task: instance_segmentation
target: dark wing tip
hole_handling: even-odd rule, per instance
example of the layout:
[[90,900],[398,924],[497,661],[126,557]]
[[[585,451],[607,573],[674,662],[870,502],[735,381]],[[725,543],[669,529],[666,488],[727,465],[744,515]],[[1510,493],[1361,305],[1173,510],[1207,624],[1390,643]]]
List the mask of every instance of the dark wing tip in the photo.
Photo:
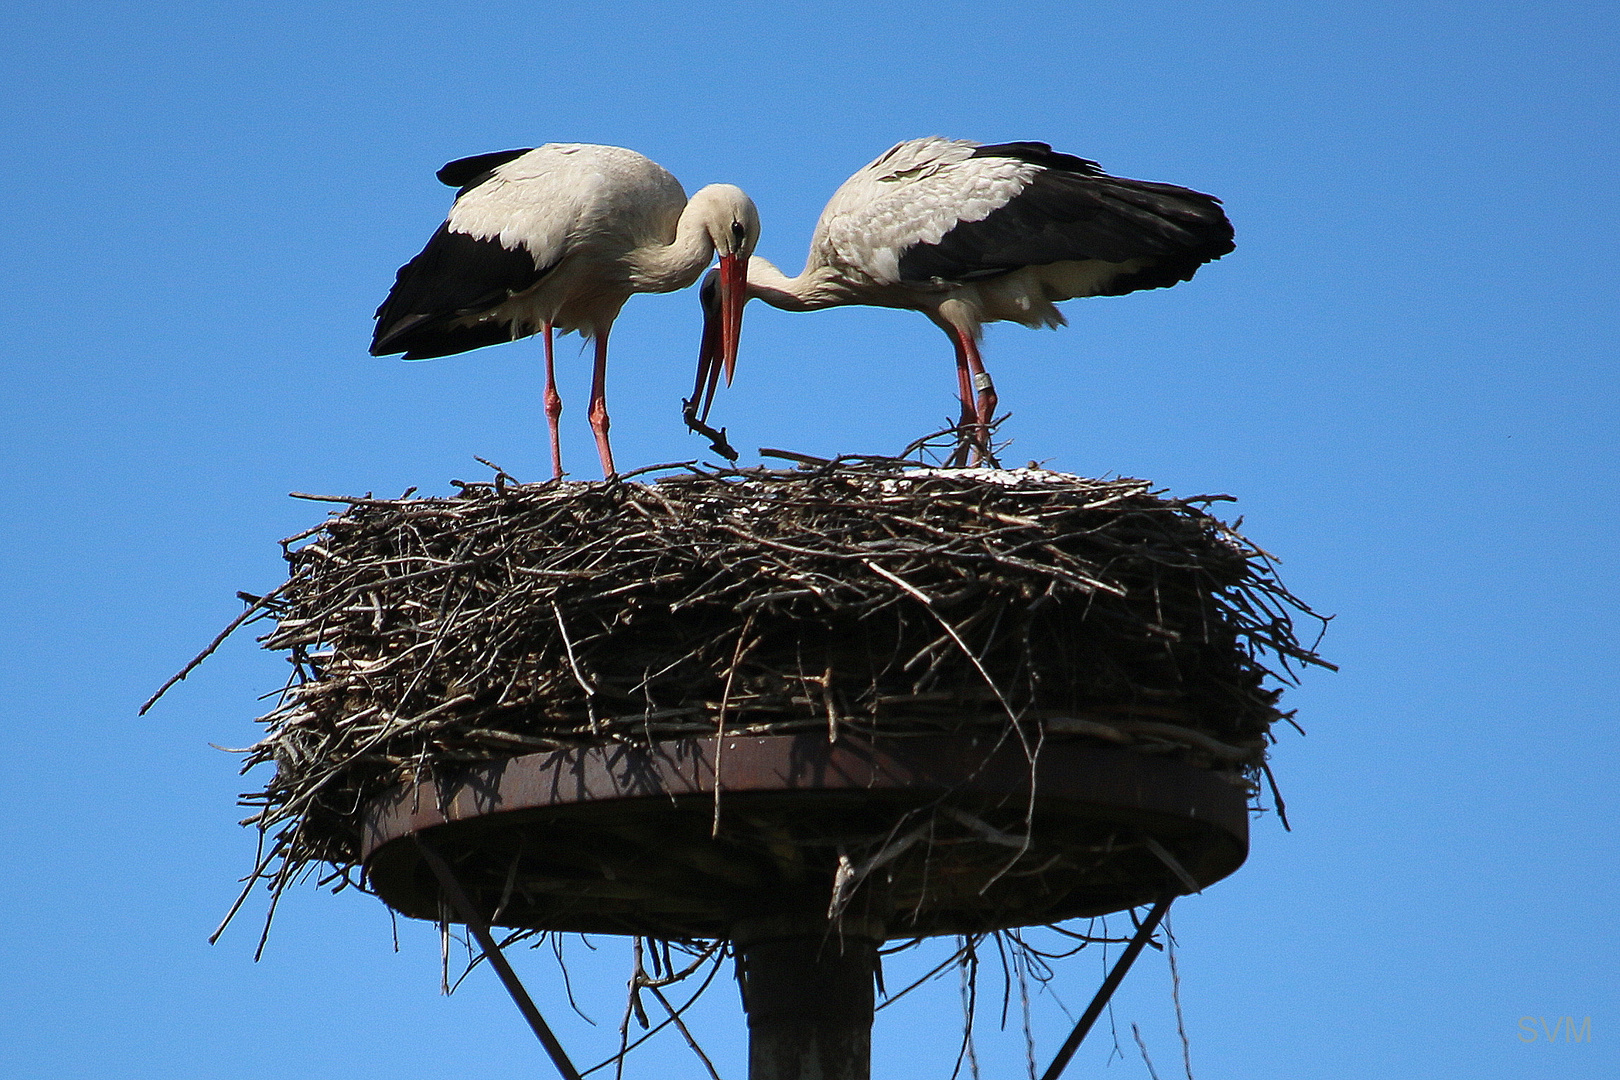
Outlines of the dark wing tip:
[[899,267],[902,280],[962,282],[987,279],[1025,267],[1068,261],[1126,262],[1147,260],[1140,270],[1118,273],[1098,289],[1108,296],[1187,281],[1199,266],[1233,251],[1233,229],[1216,198],[1179,186],[1043,167],[1007,202],[980,220],[959,222],[934,244],[916,244],[900,254]]
[[422,315],[409,315],[385,323],[382,318],[384,309],[380,308],[376,316],[378,320],[369,351],[372,356],[384,356],[405,352],[410,343],[401,340],[409,335],[411,328],[427,320],[430,316]]
[[531,152],[533,148],[521,148],[482,154],[455,160],[444,165],[436,172],[436,178],[445,185],[465,191],[483,182],[499,166]]
[[407,359],[419,359],[465,351],[513,339],[513,328],[508,321],[479,319],[501,304],[537,284],[551,267],[539,268],[525,247],[508,249],[496,239],[480,239],[451,229],[444,223],[418,255],[399,269],[394,286],[375,314],[376,326],[370,353],[383,356],[405,351]]
[[413,317],[402,322],[374,340],[370,350],[372,356],[402,355],[402,359],[409,361],[440,358],[514,340],[511,324],[505,321],[460,325],[426,317]]
[[1091,176],[1104,175],[1098,162],[1054,151],[1048,143],[1033,141],[1017,141],[976,147],[971,157],[1000,157],[1023,161],[1045,168]]

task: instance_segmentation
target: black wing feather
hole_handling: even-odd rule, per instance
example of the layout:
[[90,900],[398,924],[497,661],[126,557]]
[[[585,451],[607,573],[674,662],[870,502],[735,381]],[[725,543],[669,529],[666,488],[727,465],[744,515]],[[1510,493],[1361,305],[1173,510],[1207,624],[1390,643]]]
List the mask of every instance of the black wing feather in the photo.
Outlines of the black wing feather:
[[1016,197],[980,221],[959,223],[935,244],[917,244],[901,254],[899,265],[902,280],[911,282],[983,280],[1026,267],[1066,261],[1099,260],[1114,263],[1149,257],[1151,266],[1118,276],[1101,287],[1104,295],[1117,295],[1143,288],[1165,287],[1190,279],[1198,267],[1233,250],[1233,231],[1217,198],[1179,186],[1113,177],[1088,160],[1052,151],[1045,143],[1021,142],[978,147],[974,157],[1004,157],[1036,164],[1042,169]]
[[1057,169],[1083,175],[1105,175],[1097,162],[1075,156],[1053,151],[1049,144],[1041,142],[1021,141],[980,146],[975,149],[970,157],[1001,157],[1024,161],[1047,168]]
[[458,197],[487,180],[497,167],[531,152],[533,148],[522,148],[481,154],[451,161],[440,168],[436,174],[437,179],[447,186],[459,188]]
[[393,288],[376,313],[376,327],[370,354],[380,356],[403,352],[410,360],[449,355],[513,339],[510,325],[495,322],[460,327],[452,324],[488,311],[539,282],[551,267],[538,267],[527,249],[507,249],[495,238],[482,240],[450,229],[442,224],[422,252],[399,269]]

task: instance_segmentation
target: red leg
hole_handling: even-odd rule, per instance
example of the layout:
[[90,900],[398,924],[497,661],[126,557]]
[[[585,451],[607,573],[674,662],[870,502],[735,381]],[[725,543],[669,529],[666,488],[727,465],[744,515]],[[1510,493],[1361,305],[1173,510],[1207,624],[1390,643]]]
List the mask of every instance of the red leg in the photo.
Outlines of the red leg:
[[589,420],[595,435],[605,477],[613,477],[616,473],[608,436],[610,421],[605,403],[605,378],[608,342],[608,328],[604,328],[595,336],[596,349],[592,388],[589,409]]
[[955,353],[958,381],[959,398],[962,406],[962,414],[957,427],[958,445],[946,463],[947,467],[961,467],[967,464],[971,435],[976,420],[970,370],[962,343],[963,337],[955,328],[949,328]]
[[983,365],[975,342],[969,334],[965,339],[968,364],[972,372],[973,385],[977,392],[977,433],[975,455],[977,464],[992,466],[996,465],[990,446],[991,426],[999,400],[993,382]]
[[544,400],[544,409],[547,416],[554,473],[554,478],[560,480],[563,476],[560,452],[559,420],[563,407],[561,399],[555,385],[553,355],[553,324],[549,321],[544,324],[543,334],[546,382]]
[[[994,464],[989,445],[990,431],[989,426],[998,402],[993,383],[984,367],[971,333],[962,328],[953,326],[951,331],[956,350],[960,393],[963,404],[962,426],[966,440],[971,441],[975,464]],[[958,456],[965,460],[967,441],[959,447]],[[954,458],[952,464],[966,464]],[[977,390],[977,402],[973,401]]]
[[962,406],[962,416],[960,422],[964,431],[974,423],[976,416],[970,371],[965,353],[960,343],[956,341],[956,359],[959,388],[959,396]]

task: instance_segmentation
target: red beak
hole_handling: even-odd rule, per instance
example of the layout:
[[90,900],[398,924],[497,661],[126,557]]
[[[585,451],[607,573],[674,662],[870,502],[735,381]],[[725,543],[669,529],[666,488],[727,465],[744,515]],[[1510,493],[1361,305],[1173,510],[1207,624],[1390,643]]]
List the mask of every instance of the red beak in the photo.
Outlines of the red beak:
[[734,254],[721,257],[719,291],[721,315],[721,356],[724,364],[727,386],[731,384],[734,375],[746,295],[746,261]]

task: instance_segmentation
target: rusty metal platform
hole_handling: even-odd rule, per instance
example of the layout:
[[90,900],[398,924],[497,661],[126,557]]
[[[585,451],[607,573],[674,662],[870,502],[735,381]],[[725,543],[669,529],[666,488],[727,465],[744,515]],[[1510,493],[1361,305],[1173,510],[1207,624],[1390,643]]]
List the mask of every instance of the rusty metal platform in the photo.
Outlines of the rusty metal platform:
[[450,779],[402,786],[372,803],[366,814],[364,858],[370,884],[386,902],[409,917],[440,918],[439,887],[417,840],[444,854],[480,910],[497,926],[679,938],[727,938],[738,921],[820,909],[824,913],[841,863],[847,872],[889,849],[867,877],[857,907],[882,921],[888,939],[991,930],[1113,912],[1213,883],[1234,871],[1247,855],[1248,817],[1246,792],[1218,775],[1179,761],[1075,741],[1046,743],[1034,758],[1015,740],[949,735],[828,742],[825,735],[675,739],[644,748],[612,746],[522,756],[469,768]]

